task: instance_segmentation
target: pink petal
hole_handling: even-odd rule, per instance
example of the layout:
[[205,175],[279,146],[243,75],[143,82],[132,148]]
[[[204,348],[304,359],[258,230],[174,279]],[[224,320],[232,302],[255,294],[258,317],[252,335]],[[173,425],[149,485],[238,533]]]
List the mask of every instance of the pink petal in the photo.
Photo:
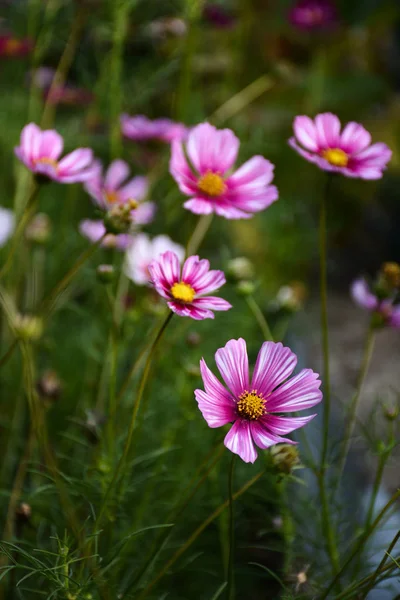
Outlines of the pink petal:
[[235,420],[236,417],[235,408],[232,403],[228,404],[216,401],[210,396],[201,390],[197,389],[195,392],[195,397],[201,412],[208,425],[213,428],[220,427]]
[[246,162],[227,179],[227,184],[230,189],[234,189],[243,193],[248,192],[256,191],[267,186],[272,181],[273,177],[274,165],[269,161],[261,156],[254,156]]
[[197,197],[186,201],[183,205],[185,209],[189,210],[195,214],[211,214],[214,209],[214,203],[210,200],[202,198]]
[[109,191],[116,190],[129,175],[129,168],[126,162],[122,160],[117,159],[112,162],[109,167],[106,173],[104,183],[104,188]]
[[192,304],[196,309],[200,308],[201,309],[206,309],[214,311],[224,311],[228,310],[232,308],[231,304],[225,300],[219,297],[209,296],[201,298],[195,298]]
[[276,444],[280,443],[284,443],[295,444],[295,442],[287,438],[283,438],[267,430],[261,421],[255,421],[250,423],[250,429],[252,437],[255,443],[259,448],[264,449]]
[[316,116],[315,120],[315,124],[317,135],[318,144],[320,148],[338,148],[340,145],[340,128],[341,126],[340,121],[337,116],[331,113],[323,113]]
[[341,135],[340,142],[340,148],[349,154],[354,154],[363,150],[368,147],[371,142],[371,134],[362,126],[355,122],[349,122],[345,127]]
[[319,375],[310,369],[303,369],[299,374],[293,377],[274,391],[271,394],[267,399],[267,412],[288,412],[302,410],[312,407],[322,400],[322,393],[319,388],[322,382],[318,379]]
[[106,231],[103,221],[99,220],[96,221],[87,219],[80,222],[79,226],[79,230],[82,235],[88,238],[91,242],[95,243],[103,236]]
[[119,189],[119,196],[122,202],[132,199],[140,201],[147,195],[149,186],[149,182],[147,178],[143,176],[139,176],[130,180],[129,182]]
[[247,463],[254,463],[257,457],[257,455],[251,435],[249,422],[239,419],[234,424],[224,439],[224,445],[235,454],[239,455],[242,460]]
[[132,218],[132,222],[137,225],[146,225],[152,222],[157,209],[155,203],[151,202],[144,202],[137,207],[131,214]]
[[201,359],[200,364],[200,369],[201,375],[206,393],[217,401],[221,403],[235,407],[235,402],[232,397],[228,391],[221,383],[208,367],[204,359]]
[[383,175],[382,168],[364,168],[362,164],[354,166],[352,172],[348,172],[348,169],[344,174],[349,177],[356,177],[367,180],[376,180],[381,179]]
[[221,216],[227,219],[249,219],[253,217],[253,214],[246,212],[235,207],[233,204],[219,202],[214,204],[214,212],[219,216]]
[[178,184],[180,190],[183,194],[190,195],[197,192],[197,181],[192,172],[188,164],[183,150],[183,146],[181,142],[176,140],[172,142],[171,149],[170,172]]
[[40,145],[41,135],[41,131],[39,127],[34,123],[30,123],[24,127],[21,133],[20,148],[23,154],[29,161],[34,160],[38,157]]
[[192,304],[182,304],[172,301],[167,302],[169,307],[172,311],[180,316],[185,317],[189,317],[195,320],[203,320],[207,318],[214,319],[214,314],[212,311],[205,309],[197,308]]
[[288,348],[279,343],[269,342],[264,342],[259,352],[254,370],[251,386],[252,389],[255,389],[265,397],[288,378],[292,373],[297,363],[297,356]]
[[357,304],[366,309],[371,311],[376,309],[379,303],[376,297],[370,290],[367,283],[364,279],[357,279],[351,286],[351,295],[353,299]]
[[281,417],[274,415],[267,415],[260,420],[273,434],[280,435],[284,435],[289,433],[302,427],[312,420],[316,416],[315,414],[310,416],[300,417]]
[[206,277],[208,273],[210,268],[210,262],[206,259],[202,259],[200,260],[198,255],[192,255],[186,259],[182,268],[182,280],[188,283],[193,286],[197,285],[199,281],[200,282]]
[[383,168],[391,158],[392,152],[386,144],[382,143],[376,143],[356,155],[354,159],[358,165],[359,164],[364,167],[377,167]]
[[230,129],[218,130],[213,126],[208,123],[202,123],[191,130],[188,135],[187,144],[187,150],[190,161],[199,173],[204,173],[208,170],[219,173],[222,175],[231,168],[235,161],[237,156],[239,145],[239,140]]
[[391,315],[388,322],[390,326],[396,329],[400,329],[400,306],[395,306],[397,307],[394,307]]
[[61,154],[63,150],[63,139],[56,131],[52,130],[46,130],[48,131],[43,131],[40,137],[40,144],[38,154],[38,158],[44,157],[49,158],[53,160],[57,160]]
[[218,349],[215,355],[216,364],[226,384],[237,399],[244,391],[249,389],[249,372],[247,351],[246,347],[246,343],[244,339],[240,338],[241,339],[228,341],[224,348]]
[[302,146],[308,150],[315,152],[317,152],[319,149],[317,138],[317,134],[314,122],[310,118],[306,116],[297,116],[294,121],[293,126],[295,136]]
[[157,260],[159,263],[165,279],[171,288],[174,283],[180,280],[180,262],[178,256],[174,252],[168,251],[159,256]]
[[93,153],[91,149],[85,148],[79,148],[67,155],[60,161],[59,166],[59,172],[60,176],[67,175],[65,176],[72,175],[88,166],[93,160]]
[[229,201],[233,203],[235,207],[251,213],[259,212],[267,208],[278,199],[278,189],[274,186],[267,186],[267,187],[247,193],[241,188],[237,188],[234,192],[230,192],[228,196]]

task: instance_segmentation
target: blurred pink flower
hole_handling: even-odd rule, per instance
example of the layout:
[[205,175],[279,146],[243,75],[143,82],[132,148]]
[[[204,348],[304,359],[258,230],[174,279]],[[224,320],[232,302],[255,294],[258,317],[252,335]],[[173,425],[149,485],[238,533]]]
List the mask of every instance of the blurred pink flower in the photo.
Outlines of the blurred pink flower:
[[274,165],[261,156],[254,156],[234,172],[229,174],[236,160],[239,148],[239,140],[230,129],[219,130],[206,122],[195,127],[189,132],[186,147],[186,152],[196,172],[193,171],[187,160],[182,143],[178,141],[172,142],[172,154],[170,164],[170,172],[178,184],[180,191],[192,198],[184,203],[184,207],[196,214],[208,214],[215,213],[228,219],[251,218],[254,213],[264,210],[278,198],[277,188],[270,184],[273,178]]
[[155,237],[151,240],[145,233],[140,233],[135,236],[132,244],[128,250],[126,255],[125,270],[126,275],[137,285],[146,285],[151,283],[150,280],[149,266],[152,260],[156,259],[162,254],[168,251],[174,252],[178,257],[180,262],[184,260],[185,251],[183,247],[175,243],[167,235],[160,235]]
[[91,104],[94,99],[94,94],[87,89],[76,87],[70,84],[66,84],[61,86],[50,87],[45,93],[45,98],[53,105],[80,106],[85,106]]
[[382,143],[371,144],[371,135],[362,125],[350,121],[341,132],[341,125],[337,116],[331,113],[324,113],[316,116],[314,121],[306,116],[297,116],[294,121],[294,131],[295,137],[290,138],[289,143],[299,154],[325,171],[340,173],[348,177],[372,180],[381,178],[384,170],[392,155],[391,151],[386,144]]
[[[106,229],[102,220],[82,220],[79,225],[79,232],[93,243],[97,242],[105,233]],[[133,242],[133,236],[129,234],[121,234],[115,235],[110,233],[106,235],[101,244],[102,247],[116,249],[122,251],[127,250]]]
[[85,183],[85,189],[100,208],[107,211],[111,209],[118,204],[123,204],[133,199],[140,204],[132,213],[132,218],[134,224],[143,225],[150,223],[153,219],[156,208],[154,203],[150,202],[139,203],[146,195],[149,187],[147,178],[142,176],[138,176],[126,181],[130,173],[129,167],[125,161],[117,159],[112,162],[103,177],[101,161],[95,161],[95,167],[92,178]]
[[205,20],[215,27],[221,29],[227,29],[232,28],[235,24],[237,20],[223,5],[212,2],[207,2],[204,6],[202,16],[204,20]]
[[392,297],[380,298],[375,294],[371,290],[365,279],[361,278],[351,284],[351,295],[356,304],[372,313],[377,325],[380,326],[386,325],[396,329],[400,328],[400,304],[394,304],[396,294],[393,294]]
[[158,293],[165,298],[170,309],[180,316],[187,316],[197,320],[202,320],[206,318],[214,318],[213,311],[226,311],[233,307],[228,302],[218,297],[203,295],[218,290],[226,281],[223,271],[210,270],[210,263],[207,259],[200,260],[198,256],[191,256],[184,263],[182,269],[179,258],[175,252],[167,251],[151,262],[148,268],[150,273],[151,281]]
[[291,9],[289,15],[289,19],[294,26],[300,29],[307,30],[314,30],[325,29],[333,24],[337,21],[337,12],[335,3],[329,0],[298,0]]
[[0,247],[4,246],[13,233],[15,226],[15,217],[14,212],[10,210],[2,207],[0,207]]
[[30,123],[23,128],[20,140],[20,145],[14,149],[16,155],[19,160],[24,163],[26,167],[36,174],[61,183],[69,183],[82,182],[86,181],[92,177],[94,173],[95,167],[92,150],[88,148],[79,148],[59,160],[59,158],[63,150],[63,138],[54,130],[46,130],[42,131],[36,124]]
[[257,457],[255,445],[263,449],[279,443],[295,444],[291,439],[280,437],[307,424],[315,415],[303,417],[282,417],[272,413],[283,413],[307,409],[319,403],[322,399],[319,375],[310,369],[304,369],[288,380],[297,363],[297,357],[291,350],[280,343],[265,342],[259,352],[251,381],[249,375],[249,366],[246,343],[243,339],[236,340],[232,339],[215,353],[215,358],[218,369],[228,389],[224,387],[207,366],[203,358],[199,363],[205,391],[198,389],[194,391],[200,410],[208,425],[213,429],[234,422],[224,441],[225,446],[234,453],[239,455],[244,462],[254,462]]
[[132,117],[124,113],[120,118],[122,132],[125,137],[137,141],[143,141],[153,139],[157,139],[169,143],[175,140],[180,140],[186,138],[188,129],[183,124],[174,122],[166,118],[151,120],[143,115],[137,115]]
[[11,34],[0,35],[0,57],[20,57],[25,56],[31,52],[33,48],[33,42],[28,38],[24,38],[20,39],[16,38]]

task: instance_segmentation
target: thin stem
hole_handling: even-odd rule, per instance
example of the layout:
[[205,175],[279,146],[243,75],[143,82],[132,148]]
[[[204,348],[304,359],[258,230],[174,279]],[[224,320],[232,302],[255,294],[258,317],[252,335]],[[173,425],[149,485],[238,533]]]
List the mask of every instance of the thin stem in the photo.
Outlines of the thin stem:
[[372,491],[368,510],[364,529],[368,529],[372,521],[373,516],[374,512],[377,495],[381,484],[385,466],[390,453],[384,451],[379,458],[377,469]]
[[330,592],[335,586],[354,558],[356,556],[362,551],[367,541],[378,525],[383,517],[389,509],[400,497],[400,490],[397,490],[396,492],[382,509],[373,522],[369,530],[364,532],[362,536],[359,539],[353,550],[345,562],[324,593],[319,600],[325,600],[328,596]]
[[338,469],[338,487],[344,470],[348,454],[350,448],[356,420],[357,410],[363,387],[368,371],[373,351],[374,343],[375,339],[374,330],[371,325],[368,330],[364,347],[364,351],[360,370],[357,382],[356,390],[351,401],[349,409],[349,413],[346,420],[346,427],[344,435],[344,439],[341,453],[339,458]]
[[186,257],[193,255],[197,251],[201,244],[211,224],[213,217],[212,213],[209,215],[202,215],[199,219],[195,228],[187,244],[186,251]]
[[385,552],[378,566],[373,574],[371,579],[367,587],[363,593],[366,597],[369,591],[373,589],[376,579],[383,569],[387,560],[390,556],[392,551],[396,545],[400,537],[400,529],[394,537],[388,548]]
[[[137,600],[142,600],[147,597],[151,590],[170,569],[175,563],[195,541],[208,525],[216,519],[229,505],[229,500],[227,500],[216,509],[209,516],[193,533],[187,540],[173,555],[153,580],[149,584],[138,597]],[[265,469],[249,480],[236,492],[232,496],[233,502],[244,493],[255,483],[260,479],[265,472]]]
[[321,325],[323,360],[324,388],[324,401],[323,424],[322,435],[323,435],[320,467],[317,478],[321,504],[322,518],[322,528],[323,532],[326,537],[326,549],[331,562],[334,574],[339,571],[339,560],[335,537],[330,518],[330,511],[326,487],[326,461],[328,449],[330,414],[330,377],[329,354],[328,318],[327,303],[327,212],[326,207],[328,199],[332,176],[329,174],[325,191],[321,198],[319,232],[320,276]]
[[[374,584],[377,580],[378,576],[394,569],[398,569],[397,563],[400,561],[400,555],[394,559],[394,564],[384,566],[383,568],[379,569],[379,567],[371,574],[365,577],[361,580],[350,585],[345,590],[335,597],[335,600],[344,600],[345,598],[353,596],[354,592],[358,594],[358,598],[361,592],[360,588],[366,584],[369,585],[370,581],[374,579]],[[367,596],[363,592],[363,597]]]
[[62,279],[42,302],[40,308],[40,312],[47,316],[52,312],[57,301],[75,275],[87,260],[89,260],[101,244],[107,233],[105,233],[99,240],[92,245],[84,252],[80,256],[76,262]]
[[151,347],[145,364],[132,414],[127,437],[123,451],[120,459],[115,470],[114,475],[108,487],[98,516],[95,525],[95,529],[99,528],[104,516],[108,504],[108,500],[113,489],[119,478],[120,474],[124,469],[132,443],[134,430],[138,413],[150,370],[153,357],[158,344],[174,313],[169,312],[167,317],[164,321]]
[[110,329],[110,352],[111,362],[109,376],[109,393],[108,416],[108,424],[107,422],[109,451],[111,454],[113,447],[115,418],[117,410],[116,382],[117,376],[118,350],[118,327],[115,321],[114,314],[114,300],[110,290],[110,286],[106,286],[106,292],[109,308],[111,322]]
[[246,301],[255,318],[266,341],[273,341],[274,339],[272,333],[270,329],[267,321],[262,311],[253,296],[249,295],[250,296],[246,296]]
[[237,455],[233,453],[231,461],[228,478],[228,491],[229,513],[229,550],[227,588],[227,600],[234,600],[234,518],[233,495],[233,479],[235,460]]
[[4,366],[11,357],[18,344],[18,339],[15,339],[11,344],[7,351],[4,354],[0,359],[0,368]]

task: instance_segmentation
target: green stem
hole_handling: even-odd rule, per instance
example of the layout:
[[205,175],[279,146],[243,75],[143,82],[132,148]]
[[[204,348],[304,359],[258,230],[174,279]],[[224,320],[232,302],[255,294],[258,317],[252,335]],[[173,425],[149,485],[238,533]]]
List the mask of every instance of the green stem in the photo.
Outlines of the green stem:
[[4,366],[11,357],[18,344],[18,339],[15,339],[11,344],[7,351],[4,354],[0,359],[0,368]]
[[[353,583],[345,589],[345,590],[335,597],[335,600],[344,600],[353,597],[356,593],[359,600],[361,592],[362,594],[362,598],[366,598],[366,594],[359,589],[363,587],[366,583],[368,587],[372,579],[374,583],[377,582],[377,578],[382,575],[391,571],[391,570],[398,569],[397,563],[400,561],[400,555],[394,559],[394,563],[390,565],[387,565],[380,569],[378,569],[358,582]],[[370,591],[370,589],[366,588]]]
[[186,257],[193,255],[197,251],[201,244],[211,224],[213,218],[213,214],[208,215],[203,215],[199,218],[195,228],[187,244],[186,251]]
[[252,295],[248,295],[250,296],[246,296],[246,301],[255,318],[266,341],[273,341],[274,339],[272,333],[270,329],[267,321],[262,311]]
[[98,530],[101,524],[108,504],[108,500],[113,489],[118,480],[120,475],[124,468],[128,457],[131,446],[138,413],[150,370],[153,357],[158,344],[174,313],[169,312],[167,317],[164,321],[151,347],[145,364],[132,414],[127,437],[123,451],[120,459],[115,470],[114,475],[108,487],[98,516],[94,528]]
[[351,401],[349,409],[349,413],[346,419],[346,425],[342,449],[338,463],[338,487],[342,477],[351,443],[355,425],[358,405],[361,395],[363,387],[368,371],[373,351],[375,337],[373,328],[371,324],[368,330],[364,347],[364,351],[360,370],[357,382],[356,390]]
[[110,329],[110,355],[111,361],[109,377],[109,394],[108,417],[108,421],[107,425],[109,450],[111,456],[114,446],[114,432],[115,420],[117,409],[116,381],[117,377],[118,351],[118,327],[115,321],[114,312],[114,300],[110,290],[110,286],[106,286],[106,292],[109,308],[111,322]]
[[363,535],[359,539],[353,550],[343,565],[319,600],[325,600],[331,591],[339,581],[341,577],[355,557],[362,551],[366,543],[380,522],[383,517],[389,509],[400,497],[400,490],[397,491],[382,509],[373,522],[368,531],[364,530]]
[[[137,598],[137,600],[142,600],[147,597],[151,590],[170,569],[175,563],[196,540],[206,527],[218,517],[229,505],[229,500],[227,500],[217,508],[193,533],[187,540],[173,555],[169,561],[168,561],[157,575],[149,584]],[[236,492],[232,495],[232,499],[235,500],[248,490],[251,486],[259,480],[265,472],[264,469],[248,481]]]
[[328,449],[330,414],[330,377],[329,354],[328,319],[327,302],[327,211],[326,207],[328,199],[332,176],[329,174],[325,191],[321,198],[319,232],[320,274],[321,325],[323,360],[324,401],[323,424],[322,435],[323,435],[320,467],[317,477],[321,504],[322,520],[322,529],[323,533],[326,537],[326,549],[331,562],[334,574],[338,572],[339,568],[339,560],[335,537],[331,522],[329,505],[326,487],[326,461]]
[[373,516],[374,512],[377,495],[381,484],[385,466],[390,454],[386,451],[380,455],[376,474],[371,495],[369,506],[368,510],[364,529],[368,530],[372,521]]
[[233,495],[233,479],[235,460],[237,455],[233,453],[231,461],[228,478],[228,491],[229,513],[229,557],[228,562],[227,595],[226,594],[227,600],[234,600],[235,593],[234,590],[234,518]]

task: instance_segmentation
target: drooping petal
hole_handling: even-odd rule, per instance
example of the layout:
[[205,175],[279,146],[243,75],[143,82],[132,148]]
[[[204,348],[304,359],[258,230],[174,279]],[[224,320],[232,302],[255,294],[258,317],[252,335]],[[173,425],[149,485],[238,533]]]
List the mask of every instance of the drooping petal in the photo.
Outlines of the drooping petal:
[[247,463],[254,463],[257,457],[257,453],[251,436],[249,422],[239,419],[233,425],[224,440],[224,444],[232,453],[239,455],[242,460]]
[[252,192],[268,185],[272,181],[273,177],[274,165],[269,161],[261,156],[256,155],[247,161],[232,174],[227,180],[227,186],[228,184],[231,190],[232,188],[240,192]]
[[308,150],[314,152],[318,152],[319,148],[317,137],[317,133],[315,125],[313,121],[309,117],[305,116],[297,116],[294,120],[293,127],[295,136],[302,146]]
[[219,402],[201,390],[197,389],[195,392],[195,397],[201,412],[209,427],[214,428],[220,427],[235,420],[236,417],[234,405],[232,403],[228,404]]
[[190,211],[195,214],[210,214],[214,212],[214,203],[208,199],[196,197],[189,200],[184,203],[184,208]]
[[203,320],[207,318],[215,319],[214,313],[210,310],[195,307],[193,304],[183,304],[174,301],[170,301],[166,303],[172,311],[180,316],[185,317],[189,317],[195,320]]
[[262,423],[275,435],[284,435],[289,433],[302,427],[312,420],[316,416],[315,414],[303,417],[281,417],[274,415],[270,415],[266,414],[260,421]]
[[252,437],[255,443],[259,448],[264,449],[276,444],[281,443],[295,444],[296,443],[288,438],[284,438],[268,430],[261,421],[254,421],[250,423],[250,429]]
[[91,149],[87,148],[79,148],[67,155],[60,161],[59,166],[59,172],[60,176],[66,175],[66,176],[74,174],[84,169],[93,161],[93,153]]
[[259,352],[254,370],[251,386],[252,389],[255,389],[265,397],[279,385],[283,383],[292,373],[297,363],[297,356],[288,348],[283,346],[282,343],[264,342]]
[[371,292],[365,279],[357,279],[351,286],[351,295],[353,299],[357,304],[366,309],[371,311],[377,309],[379,302],[376,296]]
[[213,296],[208,296],[201,298],[195,298],[191,305],[197,309],[206,309],[216,311],[226,311],[232,308],[231,304],[225,300],[219,297]]
[[348,122],[344,128],[340,138],[340,148],[349,154],[354,154],[363,150],[369,146],[371,142],[371,135],[363,126],[355,122]]
[[245,340],[241,338],[237,340],[232,339],[222,348],[218,349],[215,355],[216,364],[226,384],[237,399],[244,391],[249,389],[249,373],[248,358]]
[[231,220],[240,219],[250,219],[254,216],[253,213],[246,212],[236,207],[232,204],[228,202],[223,202],[219,201],[213,204],[214,212],[219,216],[221,216],[227,219],[233,219]]
[[122,160],[118,159],[112,162],[109,167],[106,173],[104,182],[104,186],[107,191],[116,190],[129,175],[129,168],[126,162]]
[[266,407],[268,412],[289,412],[303,410],[311,407],[319,403],[322,399],[322,393],[319,388],[321,384],[318,374],[309,369],[303,369],[300,373],[293,377],[273,391],[267,399]]
[[317,135],[318,144],[320,148],[338,148],[340,145],[340,121],[337,116],[331,113],[323,113],[316,116],[315,120],[315,124]]

